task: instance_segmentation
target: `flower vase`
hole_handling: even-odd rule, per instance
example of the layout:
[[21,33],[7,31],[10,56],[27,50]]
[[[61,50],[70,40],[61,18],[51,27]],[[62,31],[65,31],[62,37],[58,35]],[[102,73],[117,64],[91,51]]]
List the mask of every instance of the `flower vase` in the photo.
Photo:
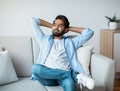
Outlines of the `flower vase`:
[[109,22],[109,30],[116,30],[117,28],[117,22]]

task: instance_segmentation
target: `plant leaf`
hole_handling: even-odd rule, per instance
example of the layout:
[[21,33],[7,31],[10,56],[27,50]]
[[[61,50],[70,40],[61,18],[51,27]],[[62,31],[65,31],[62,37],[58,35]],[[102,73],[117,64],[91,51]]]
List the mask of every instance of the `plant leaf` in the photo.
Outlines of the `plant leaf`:
[[110,22],[111,20],[111,18],[110,17],[105,16]]

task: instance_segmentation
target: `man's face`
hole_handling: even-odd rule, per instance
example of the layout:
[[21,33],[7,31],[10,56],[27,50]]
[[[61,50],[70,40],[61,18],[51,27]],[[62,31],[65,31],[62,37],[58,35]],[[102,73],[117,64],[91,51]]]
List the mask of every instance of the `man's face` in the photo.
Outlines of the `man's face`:
[[58,19],[56,20],[55,20],[53,24],[52,29],[53,36],[59,37],[63,35],[64,35],[65,31],[65,29],[64,22],[62,20]]

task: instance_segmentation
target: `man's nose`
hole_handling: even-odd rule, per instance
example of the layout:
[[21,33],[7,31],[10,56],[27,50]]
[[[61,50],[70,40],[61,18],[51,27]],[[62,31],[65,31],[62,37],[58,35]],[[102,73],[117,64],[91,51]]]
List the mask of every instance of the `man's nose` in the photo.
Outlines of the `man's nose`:
[[58,26],[56,24],[55,29],[58,29]]

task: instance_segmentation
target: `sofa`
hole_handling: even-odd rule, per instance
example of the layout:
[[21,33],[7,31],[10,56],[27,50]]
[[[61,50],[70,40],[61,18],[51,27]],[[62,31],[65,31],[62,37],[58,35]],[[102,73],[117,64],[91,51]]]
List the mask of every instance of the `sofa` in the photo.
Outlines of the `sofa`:
[[[30,36],[1,36],[0,39],[0,46],[1,46],[3,50],[8,50],[9,53],[11,58],[14,69],[16,73],[18,79],[17,79],[14,81],[8,83],[2,84],[0,86],[0,91],[63,91],[63,88],[59,86],[45,86],[41,85],[38,81],[33,81],[29,78],[31,78],[31,66],[36,62],[39,50],[38,44],[36,42],[35,38]],[[92,76],[95,81],[95,88],[91,91],[113,91],[114,86],[115,70],[115,61],[109,58],[104,56],[97,53],[92,52],[90,59],[90,62],[89,66],[90,72]],[[90,90],[83,86],[82,91],[90,91]],[[78,85],[77,86],[77,91],[81,91]],[[2,73],[0,74],[1,76],[2,74]],[[9,74],[12,75],[12,74],[13,73]]]

